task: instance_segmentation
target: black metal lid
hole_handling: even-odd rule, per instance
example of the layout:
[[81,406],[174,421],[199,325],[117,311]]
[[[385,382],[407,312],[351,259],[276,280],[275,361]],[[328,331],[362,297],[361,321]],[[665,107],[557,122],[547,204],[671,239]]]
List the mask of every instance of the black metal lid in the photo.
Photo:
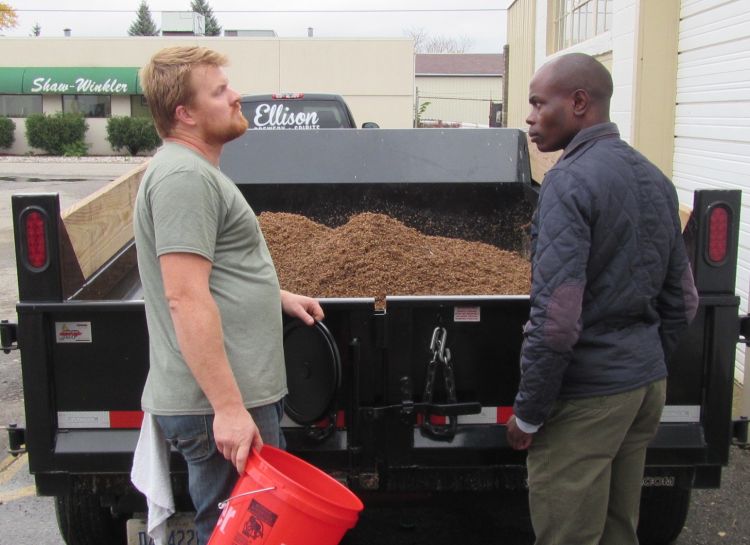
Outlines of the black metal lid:
[[285,399],[285,411],[292,420],[299,424],[312,424],[324,418],[332,406],[341,381],[341,359],[334,338],[322,322],[316,322],[314,326],[308,326],[297,319],[287,324],[284,330],[284,349],[289,393]]

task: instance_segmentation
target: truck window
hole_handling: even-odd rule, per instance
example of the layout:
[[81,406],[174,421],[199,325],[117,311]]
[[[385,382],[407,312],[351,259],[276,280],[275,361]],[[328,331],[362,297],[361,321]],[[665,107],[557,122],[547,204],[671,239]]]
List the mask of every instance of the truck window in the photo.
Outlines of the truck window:
[[334,101],[318,100],[266,100],[242,102],[242,110],[249,123],[249,128],[265,130],[293,129],[352,128],[351,122],[340,104]]

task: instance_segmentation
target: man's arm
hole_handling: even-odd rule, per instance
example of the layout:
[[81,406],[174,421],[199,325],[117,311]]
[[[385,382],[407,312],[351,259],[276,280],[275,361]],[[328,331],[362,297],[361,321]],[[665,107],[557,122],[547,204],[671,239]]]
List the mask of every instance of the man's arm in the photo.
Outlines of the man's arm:
[[213,429],[217,447],[227,460],[231,461],[238,471],[242,473],[251,448],[259,449],[262,445],[262,439],[256,425],[246,408],[225,352],[220,314],[217,306],[209,290],[209,278],[212,266],[209,260],[196,254],[186,253],[169,253],[159,257],[164,287],[180,350],[198,384],[208,399],[215,412]]
[[699,301],[681,231],[681,226],[677,212],[678,202],[676,191],[668,181],[671,192],[671,203],[673,207],[673,234],[674,240],[669,257],[668,268],[661,291],[656,302],[656,307],[661,319],[660,334],[665,360],[669,359],[677,344],[679,337],[696,315]]
[[564,172],[550,172],[545,179],[532,228],[534,239],[530,318],[524,329],[525,338],[521,353],[521,379],[514,405],[514,412],[522,427],[515,420],[509,428],[515,437],[508,436],[515,448],[523,447],[527,438],[522,435],[536,430],[545,420],[558,396],[563,376],[572,356],[572,351],[580,335],[583,295],[586,284],[586,270],[591,241],[589,223],[590,196],[580,182]]

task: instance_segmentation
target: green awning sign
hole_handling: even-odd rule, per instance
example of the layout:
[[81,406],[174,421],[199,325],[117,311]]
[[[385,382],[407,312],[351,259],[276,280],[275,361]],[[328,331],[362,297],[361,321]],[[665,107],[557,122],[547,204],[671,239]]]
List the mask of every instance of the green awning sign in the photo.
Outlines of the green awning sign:
[[0,86],[8,93],[10,88],[17,89],[16,93],[25,94],[85,94],[128,95],[143,94],[137,80],[138,68],[134,67],[28,67],[26,68],[0,68]]

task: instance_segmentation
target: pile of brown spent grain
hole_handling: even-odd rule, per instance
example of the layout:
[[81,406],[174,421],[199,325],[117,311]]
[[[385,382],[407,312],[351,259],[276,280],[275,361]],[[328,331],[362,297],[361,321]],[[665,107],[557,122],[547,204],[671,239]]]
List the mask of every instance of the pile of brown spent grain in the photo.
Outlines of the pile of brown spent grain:
[[275,264],[282,289],[315,297],[375,297],[378,308],[383,308],[386,295],[511,295],[528,294],[530,286],[530,263],[517,253],[506,251],[485,243],[426,235],[386,215],[366,212],[355,215],[340,227],[330,228],[299,215],[279,212],[265,212],[259,215],[259,221]]

